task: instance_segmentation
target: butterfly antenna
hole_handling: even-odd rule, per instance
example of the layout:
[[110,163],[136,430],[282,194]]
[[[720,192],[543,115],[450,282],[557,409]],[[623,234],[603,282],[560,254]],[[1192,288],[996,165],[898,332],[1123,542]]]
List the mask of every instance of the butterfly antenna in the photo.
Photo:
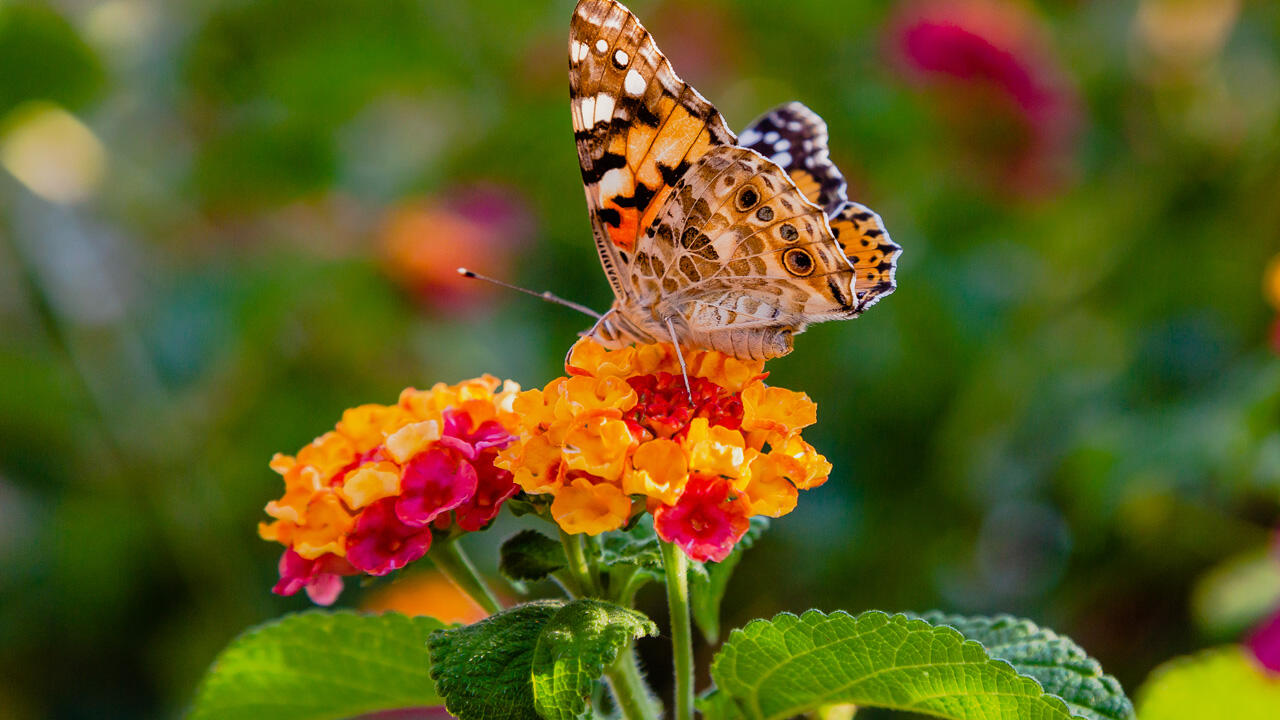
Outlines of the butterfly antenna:
[[688,397],[690,404],[693,402],[691,386],[687,371],[687,367],[685,363],[679,343],[670,317],[667,317],[665,322],[669,331],[681,370]]
[[540,293],[480,274],[463,267],[458,267],[457,272],[464,277],[485,281],[505,288],[523,293],[556,304],[570,308],[599,320],[601,315],[588,307],[562,298],[548,291]]

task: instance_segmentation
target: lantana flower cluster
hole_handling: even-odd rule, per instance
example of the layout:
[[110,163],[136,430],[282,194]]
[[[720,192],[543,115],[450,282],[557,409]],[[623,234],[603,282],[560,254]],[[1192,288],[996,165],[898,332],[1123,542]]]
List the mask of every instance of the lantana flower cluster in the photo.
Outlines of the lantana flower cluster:
[[799,491],[825,483],[832,465],[800,436],[801,429],[816,422],[816,406],[805,394],[764,385],[763,361],[742,361],[715,351],[685,352],[690,386],[687,390],[675,349],[669,345],[641,345],[609,350],[586,338],[573,347],[566,363],[567,377],[556,378],[544,388],[521,392],[513,401],[520,439],[500,451],[496,466],[512,471],[515,483],[527,494],[551,496],[550,514],[565,533],[595,535],[626,526],[638,512],[651,511],[658,536],[675,544],[696,561],[722,561],[747,530],[752,515],[783,516],[795,508]]
[[481,530],[495,518],[503,502],[519,491],[509,471],[494,465],[498,452],[517,438],[508,428],[517,427],[511,407],[520,387],[487,375],[455,385],[438,384],[428,390],[404,389],[395,405],[366,404],[345,411],[337,425],[292,456],[277,454],[269,465],[284,478],[285,494],[264,508],[273,521],[259,524],[260,536],[287,546],[279,565],[280,579],[272,591],[289,596],[304,588],[316,604],[330,605],[342,590],[342,576],[359,574],[384,575],[426,555],[435,535]]

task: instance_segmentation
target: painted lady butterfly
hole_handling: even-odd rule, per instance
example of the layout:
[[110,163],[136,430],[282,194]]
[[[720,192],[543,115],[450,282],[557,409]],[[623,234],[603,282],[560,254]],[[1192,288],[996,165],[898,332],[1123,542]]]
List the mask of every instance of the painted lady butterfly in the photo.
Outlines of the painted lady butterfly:
[[671,339],[684,347],[714,349],[740,358],[765,359],[790,353],[794,337],[812,322],[853,318],[895,289],[895,262],[902,249],[891,241],[876,213],[846,198],[846,182],[828,158],[826,123],[804,105],[795,102],[773,109],[736,137],[715,107],[679,77],[632,12],[615,0],[580,0],[572,18],[569,45],[571,108],[582,174],[598,252],[616,301],[586,335],[609,347]]

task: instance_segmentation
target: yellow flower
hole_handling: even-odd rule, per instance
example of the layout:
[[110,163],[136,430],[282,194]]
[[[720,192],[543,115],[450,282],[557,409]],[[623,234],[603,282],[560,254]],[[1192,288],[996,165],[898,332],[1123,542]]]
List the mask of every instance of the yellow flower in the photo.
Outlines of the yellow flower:
[[618,487],[607,483],[594,484],[584,478],[579,477],[563,487],[556,494],[551,506],[551,513],[558,525],[566,532],[573,534],[585,533],[593,536],[622,527],[630,517],[631,501]]

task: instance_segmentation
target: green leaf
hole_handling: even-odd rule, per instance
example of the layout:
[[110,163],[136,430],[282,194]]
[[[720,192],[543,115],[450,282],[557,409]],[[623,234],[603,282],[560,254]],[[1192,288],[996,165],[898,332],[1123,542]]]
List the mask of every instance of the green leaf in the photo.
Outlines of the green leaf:
[[350,612],[333,613],[314,611],[285,617],[246,631],[220,654],[201,683],[188,718],[195,720],[254,720],[265,717],[287,720],[323,720],[345,718],[382,710],[443,704],[432,682],[426,641],[432,632],[444,627],[438,620],[422,617],[409,618],[399,614],[363,615]]
[[993,617],[964,617],[932,612],[920,617],[934,626],[945,625],[955,628],[966,638],[981,643],[990,656],[1009,662],[1017,672],[1037,680],[1045,691],[1063,699],[1074,716],[1095,720],[1126,720],[1134,717],[1133,707],[1116,678],[1103,673],[1101,666],[1073,641],[1027,620],[1005,615]]
[[1266,675],[1244,647],[1226,646],[1171,661],[1155,669],[1138,694],[1140,720],[1273,720],[1280,716],[1280,681]]
[[605,533],[602,537],[601,548],[601,559],[604,566],[623,565],[631,565],[644,568],[655,569],[661,574],[662,560],[659,540],[650,521],[643,519],[629,529]]
[[603,672],[634,639],[658,633],[656,625],[641,613],[600,600],[582,599],[565,604],[547,623],[538,639],[533,657],[532,676],[534,705],[539,714],[548,720],[577,720],[586,716],[590,708],[588,698]]
[[1063,700],[1045,693],[1034,679],[1020,675],[1006,662],[991,658],[978,642],[966,641],[954,628],[932,626],[922,620],[872,610],[858,615],[810,611],[801,616],[782,614],[770,620],[757,620],[733,632],[712,663],[712,675],[718,688],[732,697],[750,720],[782,720],[835,702],[909,711],[958,720],[1065,720],[1071,716]]
[[703,720],[742,720],[744,716],[739,708],[728,694],[716,688],[711,688],[696,698],[696,708]]
[[759,516],[751,519],[748,531],[724,560],[718,563],[704,563],[704,572],[694,572],[689,577],[692,615],[708,644],[714,645],[719,640],[720,626],[720,610],[729,580],[744,551],[750,548],[754,542],[770,526],[767,517]]
[[534,708],[531,671],[535,649],[543,628],[563,606],[563,601],[536,601],[512,608],[469,626],[436,631],[430,638],[431,674],[449,712],[462,720],[541,720]]
[[515,581],[534,581],[542,579],[566,566],[567,562],[562,544],[533,530],[523,530],[505,541],[500,548],[499,570],[508,578]]

